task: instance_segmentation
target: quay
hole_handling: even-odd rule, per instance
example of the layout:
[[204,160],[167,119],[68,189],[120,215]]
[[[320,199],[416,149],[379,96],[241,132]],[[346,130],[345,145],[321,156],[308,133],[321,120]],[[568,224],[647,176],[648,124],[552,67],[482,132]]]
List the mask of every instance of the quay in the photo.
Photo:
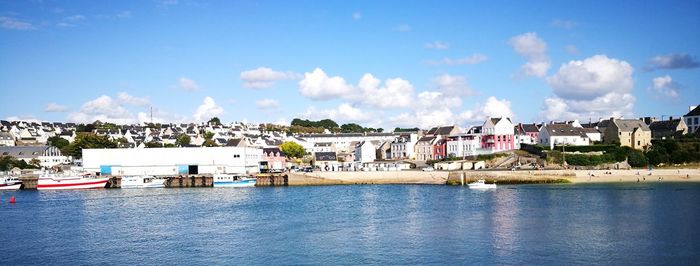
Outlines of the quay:
[[[180,175],[181,176],[168,176],[164,184],[166,188],[173,188],[196,187],[213,187],[213,177],[209,175],[188,175],[184,176]],[[112,176],[109,180],[107,184],[107,188],[121,188],[121,184],[122,176]]]

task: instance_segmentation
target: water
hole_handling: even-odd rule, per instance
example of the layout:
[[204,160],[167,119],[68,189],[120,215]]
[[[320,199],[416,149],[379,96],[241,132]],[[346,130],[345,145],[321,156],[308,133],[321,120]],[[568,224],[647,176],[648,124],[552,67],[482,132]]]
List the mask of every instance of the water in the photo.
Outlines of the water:
[[[99,190],[40,192],[34,191],[0,192],[0,265],[37,264],[67,265],[98,264],[338,264],[634,264],[700,264],[700,184],[655,184],[617,185],[552,185],[500,186],[496,191],[475,191],[462,187],[406,185],[366,186],[336,186],[230,189],[199,188],[195,189]],[[8,204],[10,194],[16,195],[17,204]]]

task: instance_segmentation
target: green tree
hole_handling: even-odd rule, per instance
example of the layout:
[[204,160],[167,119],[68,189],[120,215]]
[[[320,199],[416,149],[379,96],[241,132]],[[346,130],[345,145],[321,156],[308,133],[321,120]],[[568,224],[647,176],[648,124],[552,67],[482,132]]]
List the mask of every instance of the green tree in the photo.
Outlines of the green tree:
[[41,163],[41,162],[38,158],[34,158],[29,161],[29,164],[37,168],[39,168]]
[[205,132],[204,135],[205,140],[212,140],[212,139],[214,135],[214,133],[212,132]]
[[208,122],[208,124],[215,125],[221,125],[221,122],[219,118],[218,117],[215,117],[211,118]]
[[394,132],[416,132],[420,129],[416,128],[402,128],[396,127],[394,130]]
[[67,140],[58,136],[56,136],[48,138],[48,144],[51,146],[57,147],[57,148],[61,149],[70,144],[71,143]]
[[202,146],[207,147],[216,147],[218,146],[215,141],[211,140],[212,139],[208,139],[203,142]]
[[154,141],[150,141],[150,142],[145,143],[146,148],[160,148],[164,146],[160,143]]
[[357,124],[353,123],[348,123],[350,124],[344,124],[339,128],[341,128],[341,132],[346,133],[359,133],[364,132],[365,129],[361,126]]
[[191,139],[188,135],[184,134],[181,134],[181,135],[177,137],[176,144],[178,146],[182,147],[189,146]]
[[633,167],[642,167],[647,166],[649,162],[648,161],[647,157],[645,157],[644,153],[638,150],[633,150],[629,152],[628,157],[628,163]]
[[65,155],[69,155],[78,158],[82,158],[82,149],[101,148],[117,148],[117,143],[112,141],[106,136],[99,136],[92,133],[82,133],[77,135],[75,141],[69,145],[64,147],[62,151]]
[[116,140],[117,146],[117,147],[122,148],[124,148],[129,147],[129,143],[127,139],[124,137],[122,137]]
[[22,169],[37,168],[35,166],[28,164],[23,160],[14,158],[15,157],[9,156],[3,156],[1,157],[0,158],[0,171],[8,171],[15,167]]
[[304,148],[300,145],[295,142],[289,141],[285,142],[280,145],[280,150],[288,156],[288,157],[293,158],[300,158],[304,156],[305,152]]

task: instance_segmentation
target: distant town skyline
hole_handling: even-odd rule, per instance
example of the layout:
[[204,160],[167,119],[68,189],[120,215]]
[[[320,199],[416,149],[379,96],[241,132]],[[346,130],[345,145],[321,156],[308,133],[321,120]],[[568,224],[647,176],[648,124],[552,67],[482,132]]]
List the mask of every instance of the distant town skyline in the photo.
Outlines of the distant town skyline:
[[355,123],[374,128],[421,127],[456,124],[462,126],[481,124],[487,116],[509,116],[517,123],[578,119],[584,121],[611,117],[680,116],[688,112],[688,106],[700,104],[700,34],[700,1],[656,1],[522,2],[490,1],[486,2],[312,1],[211,1],[164,0],[107,2],[81,1],[5,1],[0,4],[0,86],[3,100],[0,119],[87,123],[97,120],[122,124],[150,122],[153,109],[153,122],[204,122],[215,116],[224,121],[288,124],[294,118],[318,120],[328,118],[340,123]]

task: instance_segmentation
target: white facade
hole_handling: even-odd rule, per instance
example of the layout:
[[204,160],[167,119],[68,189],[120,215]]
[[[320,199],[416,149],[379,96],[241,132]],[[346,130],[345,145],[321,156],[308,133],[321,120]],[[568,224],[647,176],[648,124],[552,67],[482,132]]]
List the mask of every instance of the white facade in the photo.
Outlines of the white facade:
[[135,149],[83,149],[83,168],[89,172],[101,172],[103,167],[108,167],[113,175],[139,175],[143,174],[154,175],[177,175],[181,173],[182,167],[197,166],[198,174],[231,173],[254,173],[259,171],[259,162],[264,159],[262,149],[249,147],[193,147],[189,148],[157,148]]
[[367,163],[368,162],[374,162],[376,159],[376,151],[375,146],[370,142],[366,141],[357,145],[354,152],[355,154],[355,162]]
[[418,134],[414,133],[409,134],[409,135],[396,138],[391,144],[391,155],[390,159],[394,160],[403,159],[414,159],[415,155],[415,146],[418,140]]
[[391,141],[395,139],[395,135],[391,133],[370,133],[366,134],[358,133],[348,133],[344,134],[315,134],[303,135],[297,136],[312,144],[323,143],[332,143],[335,147],[335,151],[340,152],[353,152],[355,147],[351,147],[351,143],[355,142],[370,141],[377,141],[381,142],[386,141]]
[[695,133],[700,127],[700,115],[693,115],[696,113],[692,112],[699,107],[696,106],[690,106],[689,109],[689,113],[684,116],[683,117],[688,128],[688,133]]
[[446,145],[446,155],[448,156],[453,155],[457,157],[472,156],[478,155],[481,145],[481,139],[480,135],[476,134],[460,134],[460,135],[448,137]]
[[[551,150],[557,145],[584,146],[590,145],[590,140],[584,133],[583,137],[581,131],[576,130],[572,132],[568,129],[564,131],[557,129],[563,127],[568,126],[568,128],[574,128],[569,125],[545,125],[540,129],[539,136],[539,144],[549,146]],[[547,129],[552,127],[552,131],[556,134],[550,134],[550,130]]]

